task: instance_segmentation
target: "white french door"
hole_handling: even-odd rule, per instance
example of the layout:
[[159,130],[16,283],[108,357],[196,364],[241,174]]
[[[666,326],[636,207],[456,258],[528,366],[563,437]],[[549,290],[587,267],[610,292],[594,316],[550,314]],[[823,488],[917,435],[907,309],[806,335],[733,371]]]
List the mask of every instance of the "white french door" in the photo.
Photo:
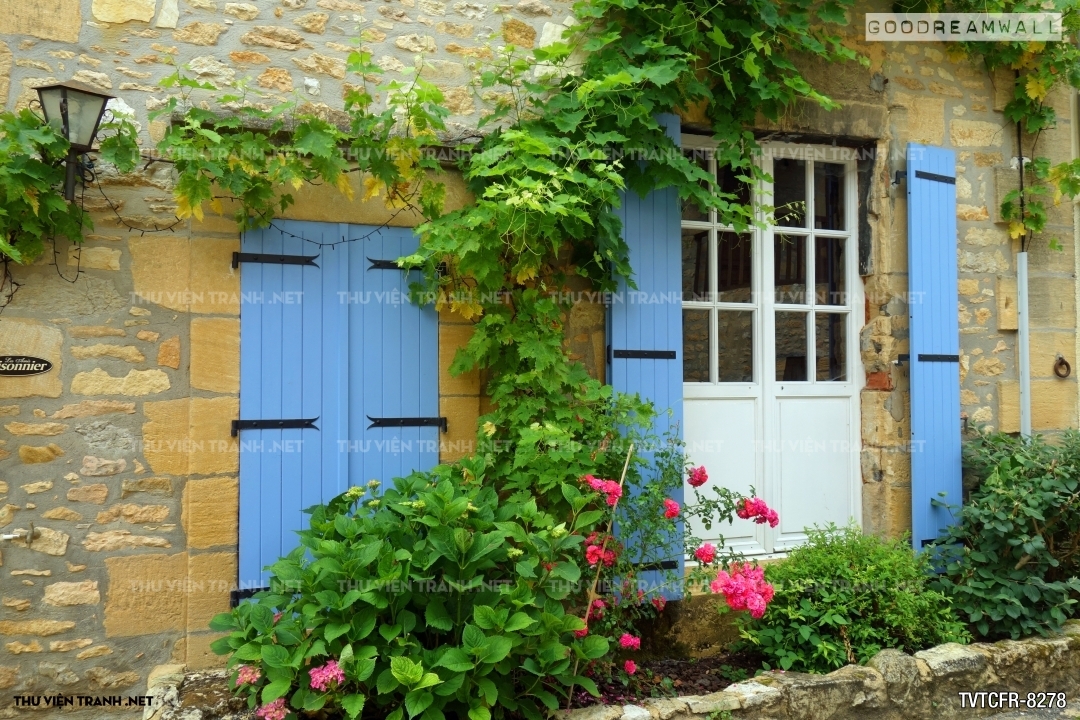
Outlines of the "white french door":
[[[759,227],[741,234],[717,222],[715,210],[705,214],[689,203],[682,213],[684,432],[690,462],[706,466],[711,479],[704,492],[714,483],[749,494],[751,487],[781,516],[777,529],[736,518],[734,525],[692,526],[688,529],[704,541],[722,535],[729,546],[751,555],[778,554],[804,541],[806,526],[860,521],[859,396],[863,378],[857,340],[863,314],[861,282],[857,274],[857,182],[855,161],[842,148],[779,144],[765,144],[759,163],[773,181],[754,188],[755,206],[775,206],[773,213],[758,210]],[[703,137],[683,135],[683,150],[717,178],[721,189],[747,199],[749,191],[717,163]],[[693,488],[685,487],[687,503],[693,500]]]

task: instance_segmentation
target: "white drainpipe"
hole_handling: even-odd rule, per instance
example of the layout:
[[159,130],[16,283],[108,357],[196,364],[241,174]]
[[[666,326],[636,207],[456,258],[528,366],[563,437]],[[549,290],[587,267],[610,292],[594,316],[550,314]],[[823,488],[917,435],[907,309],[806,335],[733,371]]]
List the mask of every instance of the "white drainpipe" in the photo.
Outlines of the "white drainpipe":
[[1020,414],[1020,432],[1023,437],[1030,437],[1032,433],[1029,340],[1028,272],[1028,255],[1026,251],[1017,254],[1017,269],[1018,345],[1019,396]]

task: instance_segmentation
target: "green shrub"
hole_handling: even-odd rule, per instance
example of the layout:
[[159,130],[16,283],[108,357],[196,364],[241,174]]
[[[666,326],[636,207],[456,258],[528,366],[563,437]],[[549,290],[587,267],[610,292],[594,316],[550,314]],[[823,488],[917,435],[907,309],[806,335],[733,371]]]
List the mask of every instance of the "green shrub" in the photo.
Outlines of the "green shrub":
[[1070,430],[1057,445],[1048,445],[1038,437],[1026,440],[998,433],[983,436],[965,445],[965,461],[969,471],[982,480],[963,507],[953,510],[959,521],[937,542],[945,572],[935,585],[952,597],[958,610],[980,636],[992,639],[1058,631],[1064,621],[1076,612],[1080,586],[1080,434]]
[[[442,718],[448,712],[475,720],[487,720],[496,707],[538,719],[540,706],[555,709],[571,683],[595,691],[591,680],[573,675],[577,665],[608,653],[608,640],[596,635],[575,636],[585,623],[565,610],[563,602],[580,580],[581,531],[591,530],[605,514],[573,487],[566,492],[577,509],[563,525],[531,503],[500,503],[495,490],[441,465],[436,475],[415,473],[379,494],[377,481],[369,488],[357,488],[314,510],[310,529],[300,532],[302,546],[272,566],[272,590],[216,619],[212,627],[231,632],[214,647],[259,670],[249,689],[252,707],[287,697],[289,706],[310,711],[339,706],[351,717],[373,713],[395,720],[405,717]],[[331,660],[344,676],[319,692],[312,683]],[[460,466],[480,472],[482,462]],[[239,680],[252,677],[248,668]]]
[[792,551],[786,560],[766,566],[766,579],[775,586],[775,594],[766,614],[760,621],[741,616],[738,622],[746,645],[764,654],[769,665],[791,670],[826,673],[850,663],[864,663],[882,649],[895,648],[911,652],[944,642],[969,640],[968,632],[957,619],[945,594],[927,588],[930,570],[925,555],[916,555],[905,541],[884,541],[853,526],[840,529],[832,525],[824,529],[808,530],[808,543]]

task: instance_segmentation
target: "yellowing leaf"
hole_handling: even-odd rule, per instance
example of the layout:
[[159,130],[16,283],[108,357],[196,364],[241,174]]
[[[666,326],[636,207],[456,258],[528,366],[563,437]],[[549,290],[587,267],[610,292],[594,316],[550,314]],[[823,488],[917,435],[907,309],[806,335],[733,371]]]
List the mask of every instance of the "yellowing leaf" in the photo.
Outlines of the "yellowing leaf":
[[354,198],[354,191],[348,177],[344,172],[338,175],[335,183],[337,188],[348,200],[352,201]]
[[516,276],[516,280],[518,284],[523,284],[529,280],[533,279],[536,275],[536,268],[532,267],[524,267],[519,270]]
[[23,191],[27,201],[31,206],[35,215],[39,215],[39,203],[37,191],[34,188],[28,187]]
[[369,175],[370,176],[365,177],[362,184],[363,186],[362,200],[366,201],[381,194],[384,186],[382,182],[377,178]]
[[1034,75],[1027,76],[1025,89],[1028,97],[1037,101],[1042,101],[1047,94],[1048,88],[1045,82],[1040,78]]
[[303,184],[303,180],[299,177],[293,177],[290,181],[290,183],[295,190],[299,190]]
[[220,198],[213,198],[209,203],[210,209],[218,215],[222,215],[224,212],[222,204]]
[[1020,221],[1011,221],[1008,228],[1010,237],[1013,239],[1017,239],[1023,236],[1026,232],[1025,226]]
[[202,207],[202,203],[200,202],[195,205],[191,208],[192,214],[197,220],[202,221],[204,218],[204,213]]
[[192,210],[188,198],[181,196],[177,198],[176,215],[178,219],[186,219],[192,215]]

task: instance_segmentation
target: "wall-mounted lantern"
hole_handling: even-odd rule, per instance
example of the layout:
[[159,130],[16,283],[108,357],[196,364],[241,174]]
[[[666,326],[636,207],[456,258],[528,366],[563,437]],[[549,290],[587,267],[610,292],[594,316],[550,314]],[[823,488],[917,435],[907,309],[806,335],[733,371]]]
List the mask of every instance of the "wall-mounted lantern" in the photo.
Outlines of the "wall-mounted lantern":
[[54,127],[71,145],[67,159],[64,194],[68,202],[73,201],[79,155],[90,151],[107,104],[113,97],[81,83],[72,81],[41,87],[37,91],[46,122]]

